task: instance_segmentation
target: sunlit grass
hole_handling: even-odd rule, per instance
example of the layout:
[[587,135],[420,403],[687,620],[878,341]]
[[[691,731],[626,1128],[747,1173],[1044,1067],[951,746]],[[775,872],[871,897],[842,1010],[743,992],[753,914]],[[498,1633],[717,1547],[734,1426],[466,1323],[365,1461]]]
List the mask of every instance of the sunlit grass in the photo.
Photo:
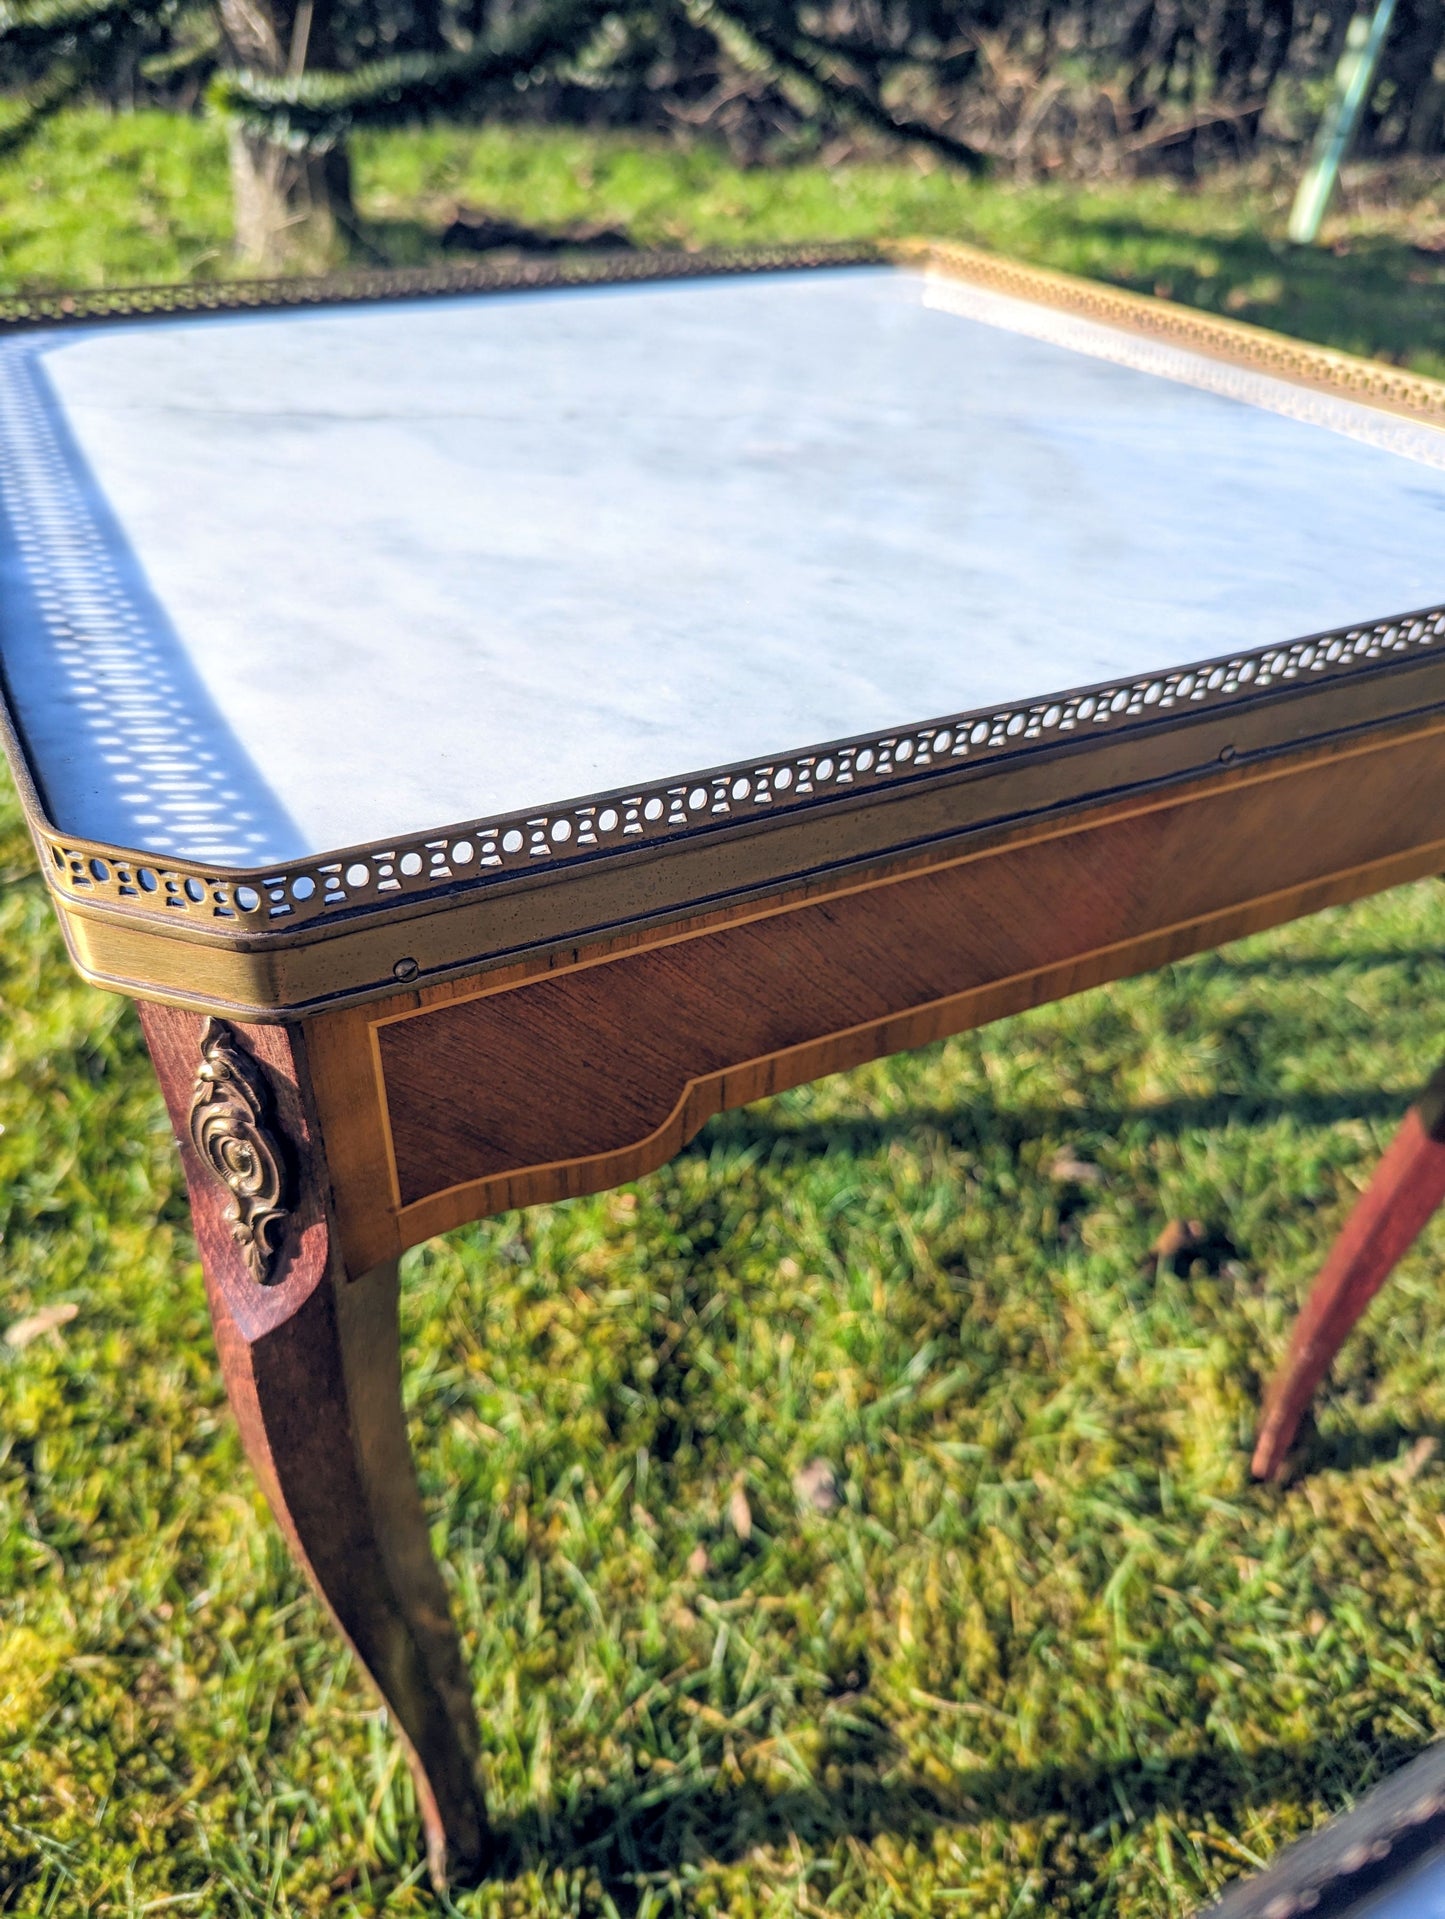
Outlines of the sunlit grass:
[[[1261,1373],[1276,1359],[1293,1303],[1439,1040],[1434,987],[1445,986],[1445,893],[1432,882],[725,1117],[669,1168],[621,1193],[501,1219],[424,1247],[406,1263],[407,1390],[425,1480],[476,1680],[490,1790],[516,1854],[503,1880],[458,1899],[460,1912],[1179,1913],[1445,1728],[1442,1475],[1427,1443],[1445,1428],[1440,1232],[1429,1234],[1346,1351],[1301,1483],[1283,1494],[1250,1485],[1245,1463]],[[0,1883],[14,1912],[140,1913],[162,1898],[215,1914],[427,1912],[410,1791],[392,1742],[262,1512],[220,1399],[175,1162],[130,1010],[72,979],[37,879],[11,877],[0,913],[4,1321],[70,1300],[76,1320],[0,1357]],[[1149,1248],[1169,1217],[1201,1218],[1233,1242],[1229,1255],[1180,1277]],[[793,1479],[814,1458],[834,1467],[843,1501],[832,1514],[799,1503]],[[1096,1184],[1053,1175],[1061,1154],[1101,1169]],[[28,862],[11,814],[10,870]]]
[[[1038,262],[1100,277],[1439,374],[1445,369],[1445,183],[1387,200],[1362,188],[1342,202],[1329,227],[1333,248],[1299,250],[1283,239],[1291,180],[1249,173],[1187,192],[1166,181],[1022,186],[971,180],[944,166],[901,161],[740,169],[715,149],[557,129],[432,129],[360,138],[355,145],[357,198],[364,218],[356,255],[361,262],[411,263],[437,256],[440,233],[458,202],[547,230],[580,224],[620,229],[639,246],[686,246],[928,234],[969,239]],[[25,153],[0,165],[0,289],[215,278],[230,271],[229,188],[223,135],[212,123],[149,113],[115,117],[85,112],[60,119]]]
[[[499,1879],[456,1900],[460,1914],[1180,1914],[1445,1728],[1445,1475],[1431,1445],[1445,1430],[1445,1233],[1429,1232],[1346,1350],[1294,1488],[1257,1489],[1245,1470],[1255,1408],[1299,1294],[1407,1100],[1441,1048],[1445,890],[1431,882],[724,1117],[667,1169],[623,1192],[501,1219],[420,1248],[406,1263],[407,1392],[426,1491],[475,1678],[488,1783],[511,1853]],[[0,840],[0,1329],[57,1303],[79,1307],[73,1322],[0,1354],[0,1909],[21,1914],[435,1915],[399,1751],[264,1514],[223,1406],[174,1153],[131,1010],[74,979],[9,799]],[[1143,283],[1190,260],[1221,301],[1261,241],[1238,206],[1148,190],[1010,195],[906,167],[741,175],[714,158],[557,137],[436,134],[362,147],[360,186],[379,233],[435,227],[448,194],[542,223],[607,218],[649,243],[933,228]],[[170,277],[223,262],[225,164],[209,129],[139,120],[63,127],[25,163],[60,188],[53,221],[3,192],[3,261],[8,280]],[[1274,307],[1426,362],[1440,351],[1438,308],[1394,307],[1353,256],[1276,264]],[[1149,1250],[1168,1219],[1205,1221],[1217,1254],[1181,1275]],[[799,1501],[796,1475],[827,1460],[842,1494],[831,1513]]]

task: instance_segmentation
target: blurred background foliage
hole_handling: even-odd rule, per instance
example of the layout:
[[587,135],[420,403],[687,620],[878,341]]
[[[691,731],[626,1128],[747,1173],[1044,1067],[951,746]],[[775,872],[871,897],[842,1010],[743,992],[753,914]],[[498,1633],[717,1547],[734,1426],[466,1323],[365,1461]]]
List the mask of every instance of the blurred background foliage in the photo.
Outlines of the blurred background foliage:
[[[815,148],[828,116],[808,80],[885,100],[896,115],[1016,171],[1192,170],[1268,143],[1300,144],[1311,132],[1356,6],[1344,0],[892,0],[644,0],[616,5],[603,0],[293,0],[8,0],[0,9],[0,86],[12,95],[33,89],[64,53],[69,84],[112,105],[194,108],[219,74],[241,69],[219,96],[271,126],[325,144],[341,126],[385,123],[426,110],[568,124],[713,132],[744,162]],[[1403,0],[1362,126],[1360,152],[1378,156],[1445,152],[1445,0]],[[277,41],[282,79],[264,85],[265,40]]]
[[[255,267],[344,252],[355,227],[350,168],[352,134],[436,118],[710,135],[740,164],[873,153],[902,139],[967,171],[989,170],[1016,178],[1117,177],[1160,171],[1187,177],[1266,151],[1299,153],[1315,127],[1355,8],[1350,0],[861,0],[0,0],[0,141],[16,148],[55,110],[87,98],[113,107],[158,106],[190,113],[209,107],[228,125],[238,245]],[[1357,150],[1364,158],[1433,157],[1445,152],[1445,0],[1402,0],[1363,118]]]

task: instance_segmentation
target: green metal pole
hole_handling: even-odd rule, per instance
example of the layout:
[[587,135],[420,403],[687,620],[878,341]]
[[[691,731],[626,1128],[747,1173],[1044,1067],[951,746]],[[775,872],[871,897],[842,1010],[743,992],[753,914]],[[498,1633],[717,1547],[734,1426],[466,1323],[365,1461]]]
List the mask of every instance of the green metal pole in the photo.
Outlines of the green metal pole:
[[1288,238],[1299,244],[1312,244],[1317,237],[1342,164],[1354,139],[1362,111],[1369,96],[1394,13],[1396,0],[1379,0],[1371,19],[1360,13],[1351,20],[1344,49],[1336,69],[1334,93],[1322,119],[1312,151],[1310,164],[1301,180],[1288,224]]

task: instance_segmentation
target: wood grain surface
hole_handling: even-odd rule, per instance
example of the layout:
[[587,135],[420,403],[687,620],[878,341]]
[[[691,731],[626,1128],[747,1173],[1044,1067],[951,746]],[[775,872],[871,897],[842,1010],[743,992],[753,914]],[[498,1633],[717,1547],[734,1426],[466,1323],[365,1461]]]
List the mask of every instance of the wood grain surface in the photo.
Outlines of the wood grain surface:
[[[1361,750],[1323,755],[1258,778],[1225,777],[1151,800],[1075,816],[967,855],[615,953],[588,954],[543,976],[368,1008],[333,1052],[335,1083],[349,1079],[343,1128],[369,1163],[366,1232],[388,1250],[496,1207],[600,1187],[660,1163],[715,1110],[1432,870],[1445,863],[1445,758],[1439,733],[1420,732]],[[371,1051],[384,1102],[380,1137],[367,1119],[363,1047]],[[390,1186],[391,1241],[373,1218],[382,1180]]]

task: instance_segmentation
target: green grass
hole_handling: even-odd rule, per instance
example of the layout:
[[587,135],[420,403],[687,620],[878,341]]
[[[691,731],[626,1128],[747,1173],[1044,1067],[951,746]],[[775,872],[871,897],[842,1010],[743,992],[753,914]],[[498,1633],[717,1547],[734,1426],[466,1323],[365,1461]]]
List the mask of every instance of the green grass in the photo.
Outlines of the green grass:
[[[436,255],[438,234],[458,201],[546,228],[580,220],[622,229],[640,246],[668,246],[929,234],[969,239],[1035,261],[1159,293],[1348,349],[1445,375],[1445,181],[1425,177],[1407,194],[1361,174],[1328,227],[1331,249],[1294,250],[1283,237],[1292,180],[1247,173],[1189,193],[1163,182],[1023,187],[969,180],[946,168],[905,163],[739,169],[714,150],[545,130],[435,130],[362,138],[356,148],[357,195],[366,219],[366,257],[406,264]],[[112,119],[93,112],[60,118],[24,155],[0,164],[0,289],[214,278],[229,271],[228,183],[223,138],[214,125],[151,113]]]
[[[1429,1232],[1346,1350],[1293,1487],[1257,1489],[1245,1469],[1257,1395],[1309,1276],[1407,1100],[1441,1048],[1445,890],[1431,882],[728,1115],[662,1172],[620,1193],[504,1218],[422,1247],[405,1262],[406,1399],[476,1685],[489,1789],[513,1850],[507,1874],[454,1902],[462,1914],[1179,1915],[1445,1729],[1445,1310],[1442,1229]],[[0,1355],[0,1911],[31,1915],[439,1915],[420,1877],[414,1804],[394,1741],[289,1560],[250,1480],[219,1390],[176,1160],[130,1008],[74,980],[10,801],[0,820],[0,1323],[71,1302],[73,1322]],[[902,171],[788,181],[595,144],[607,206],[652,239],[757,232],[726,194],[767,202],[773,231],[826,231],[824,186],[877,224],[920,225],[930,196],[962,209],[949,226],[1081,266],[1115,229],[1201,250],[1202,198],[1021,196]],[[188,128],[201,180],[187,195],[184,158],[153,166],[155,224],[179,250],[145,257],[130,230],[87,229],[61,278],[204,251],[222,186],[205,129]],[[378,221],[445,191],[482,194],[456,135],[366,152],[362,180]],[[492,204],[563,219],[566,138],[476,143]],[[1181,1276],[1149,1251],[1169,1218],[1200,1218],[1230,1245]],[[834,1465],[844,1501],[830,1516],[798,1506],[793,1476],[815,1458]],[[151,162],[133,121],[112,130],[118,180]],[[1098,1165],[1096,1184],[1054,1177],[1061,1153]],[[98,142],[90,121],[44,150]],[[5,192],[4,232],[30,216]]]

